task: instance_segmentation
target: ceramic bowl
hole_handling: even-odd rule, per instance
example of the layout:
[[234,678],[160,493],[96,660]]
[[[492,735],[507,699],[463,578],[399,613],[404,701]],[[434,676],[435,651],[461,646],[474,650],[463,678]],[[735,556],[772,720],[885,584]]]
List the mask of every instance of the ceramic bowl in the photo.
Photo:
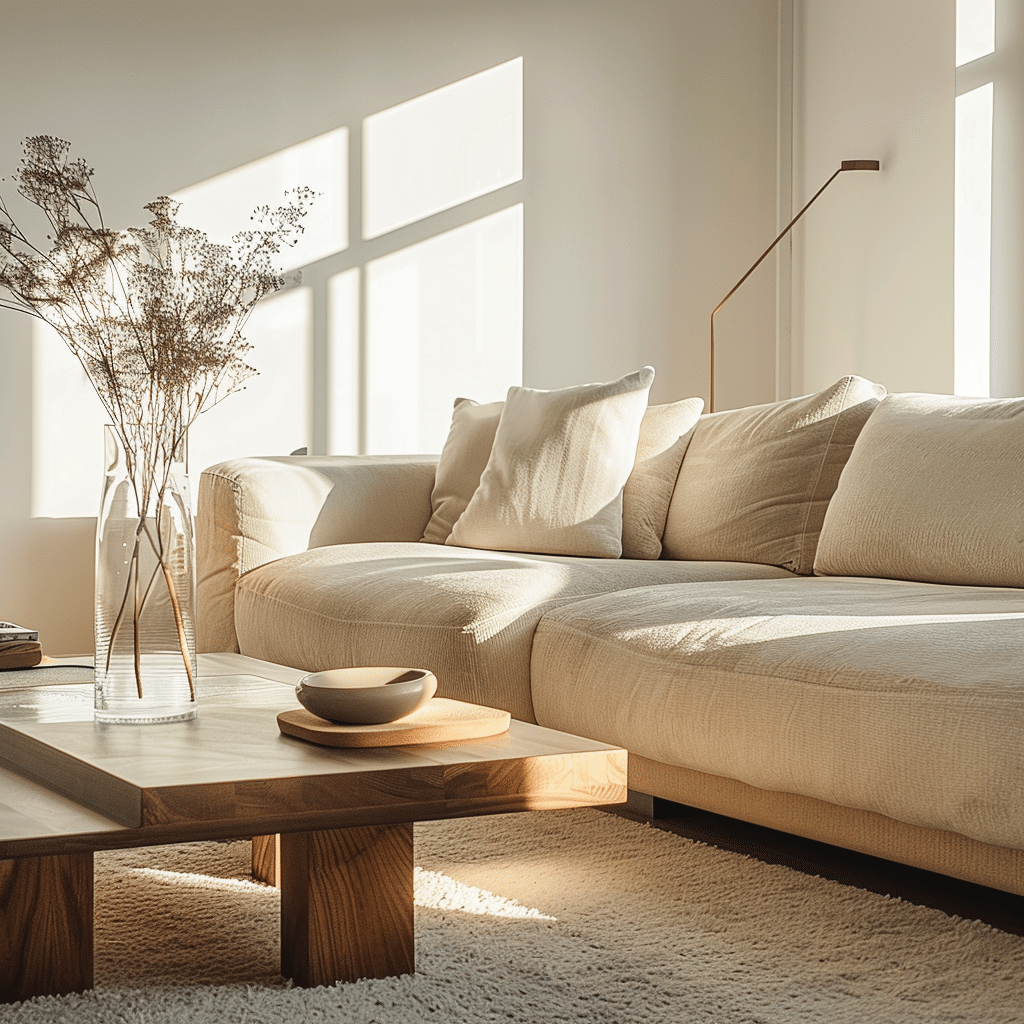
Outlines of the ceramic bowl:
[[391,667],[357,667],[318,672],[302,677],[296,687],[296,695],[302,706],[318,717],[329,721],[348,724],[378,724],[392,722],[409,715],[429,701],[436,691],[437,683],[435,676],[428,670]]

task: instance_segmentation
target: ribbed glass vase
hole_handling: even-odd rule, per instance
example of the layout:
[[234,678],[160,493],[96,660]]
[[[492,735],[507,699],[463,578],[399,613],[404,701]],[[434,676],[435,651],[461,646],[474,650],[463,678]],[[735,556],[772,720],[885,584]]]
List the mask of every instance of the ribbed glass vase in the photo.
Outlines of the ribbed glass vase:
[[143,724],[188,720],[197,716],[195,634],[194,626],[195,584],[194,533],[188,482],[184,460],[184,438],[175,448],[144,440],[131,452],[113,426],[105,426],[105,474],[96,534],[95,627],[95,719],[100,723]]

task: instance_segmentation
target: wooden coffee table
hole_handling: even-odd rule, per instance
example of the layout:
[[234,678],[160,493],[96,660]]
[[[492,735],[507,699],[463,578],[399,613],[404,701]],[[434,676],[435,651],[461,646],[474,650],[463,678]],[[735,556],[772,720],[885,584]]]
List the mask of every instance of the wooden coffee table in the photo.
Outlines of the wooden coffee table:
[[52,685],[0,692],[0,1002],[85,990],[93,985],[93,852],[167,843],[254,837],[256,874],[280,882],[282,973],[304,987],[414,971],[413,892],[413,822],[505,812],[616,804],[626,800],[626,751],[514,720],[508,733],[486,739],[429,746],[345,750],[323,747],[280,735],[276,713],[298,707],[292,688],[303,672],[236,655],[200,655],[200,714],[196,721],[152,726],[97,726],[92,719],[92,685]]

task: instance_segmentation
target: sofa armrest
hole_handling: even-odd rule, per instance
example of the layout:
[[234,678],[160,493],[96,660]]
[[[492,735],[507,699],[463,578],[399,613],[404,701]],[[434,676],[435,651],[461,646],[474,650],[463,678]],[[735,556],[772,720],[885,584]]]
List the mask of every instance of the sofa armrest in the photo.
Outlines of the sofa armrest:
[[419,541],[430,516],[436,456],[306,456],[242,458],[212,466],[200,475],[196,533],[197,557],[197,651],[238,651],[233,610],[235,581],[243,574],[267,562],[314,547],[343,543],[382,541]]

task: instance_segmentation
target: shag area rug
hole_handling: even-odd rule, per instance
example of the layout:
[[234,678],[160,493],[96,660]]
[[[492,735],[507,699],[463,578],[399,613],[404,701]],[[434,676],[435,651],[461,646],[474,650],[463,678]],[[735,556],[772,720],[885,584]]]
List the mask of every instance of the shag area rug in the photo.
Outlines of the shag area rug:
[[500,816],[416,825],[416,975],[305,990],[292,987],[278,976],[278,899],[276,890],[253,882],[248,873],[248,843],[197,844],[96,855],[96,989],[84,995],[42,999],[0,1008],[4,1024],[106,1024],[340,1022],[371,1024],[442,1022],[673,1024],[903,1024],[962,1021],[974,1024],[1019,1024],[1024,1018],[1024,939],[988,927],[709,847],[598,811],[585,810]]

